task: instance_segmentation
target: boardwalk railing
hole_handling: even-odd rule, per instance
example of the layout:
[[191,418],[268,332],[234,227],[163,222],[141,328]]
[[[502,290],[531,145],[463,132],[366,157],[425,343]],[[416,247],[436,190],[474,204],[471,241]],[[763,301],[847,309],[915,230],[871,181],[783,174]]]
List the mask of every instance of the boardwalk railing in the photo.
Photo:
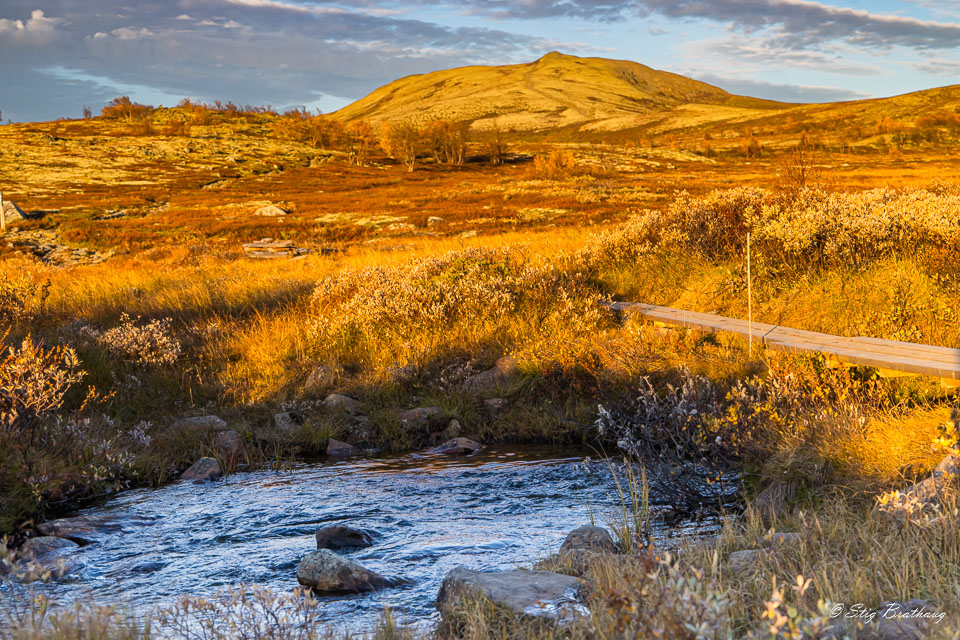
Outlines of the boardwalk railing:
[[[960,387],[960,349],[941,347],[866,337],[845,337],[753,322],[752,327],[753,339],[769,348],[791,352],[819,352],[829,356],[836,364],[868,366],[879,369],[881,375],[889,377],[900,375],[922,375],[940,378],[945,386]],[[747,336],[751,333],[750,322],[711,314],[687,311],[649,304],[625,302],[614,302],[608,306],[617,311],[638,313],[662,326],[671,325],[698,329],[710,332],[725,331]]]

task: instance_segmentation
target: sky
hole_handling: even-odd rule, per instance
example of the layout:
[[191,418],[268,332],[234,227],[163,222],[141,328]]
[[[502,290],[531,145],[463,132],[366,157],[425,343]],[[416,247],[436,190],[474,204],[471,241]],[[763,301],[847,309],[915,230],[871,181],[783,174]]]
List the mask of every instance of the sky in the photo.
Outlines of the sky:
[[112,98],[123,94],[145,104],[173,106],[182,98],[271,106],[280,110],[298,106],[330,112],[401,76],[470,64],[504,64],[530,62],[553,50],[574,55],[626,59],[709,82],[734,93],[794,102],[811,102],[887,96],[960,82],[960,0],[846,0],[828,3],[809,0],[417,0],[401,3],[385,0],[0,0],[0,111],[4,120],[29,121],[80,116],[85,105],[97,112]]

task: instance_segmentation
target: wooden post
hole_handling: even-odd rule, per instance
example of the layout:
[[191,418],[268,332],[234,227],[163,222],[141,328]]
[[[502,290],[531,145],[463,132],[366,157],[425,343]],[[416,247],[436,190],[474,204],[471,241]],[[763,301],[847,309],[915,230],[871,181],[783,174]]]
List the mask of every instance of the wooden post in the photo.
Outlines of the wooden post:
[[0,233],[5,232],[6,228],[6,218],[3,204],[3,195],[0,191]]
[[748,353],[751,358],[752,356],[753,337],[752,322],[752,285],[751,262],[751,235],[749,231],[747,233],[747,273],[748,295],[748,321],[749,343]]

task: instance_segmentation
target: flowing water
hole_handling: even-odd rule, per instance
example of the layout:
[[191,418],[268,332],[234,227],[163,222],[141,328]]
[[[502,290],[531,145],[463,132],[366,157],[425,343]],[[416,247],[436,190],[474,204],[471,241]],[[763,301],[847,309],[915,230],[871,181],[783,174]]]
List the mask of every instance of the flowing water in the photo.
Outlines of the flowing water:
[[[487,571],[529,566],[557,550],[567,532],[594,519],[600,524],[621,506],[609,463],[601,460],[584,461],[586,453],[557,448],[487,448],[478,455],[460,459],[419,455],[295,465],[282,471],[261,471],[235,474],[221,481],[202,485],[179,483],[162,488],[129,491],[84,514],[109,515],[120,527],[98,533],[96,541],[71,555],[83,564],[76,576],[40,588],[60,603],[91,597],[100,602],[121,602],[143,612],[174,602],[181,594],[207,595],[231,585],[260,583],[281,591],[296,588],[296,568],[302,556],[315,549],[314,532],[323,525],[345,524],[374,532],[376,542],[371,548],[342,552],[383,576],[402,579],[404,585],[370,594],[323,598],[324,617],[336,627],[370,629],[387,605],[399,620],[427,625],[438,617],[433,604],[443,576],[457,565]],[[664,537],[706,532],[704,524],[660,531]]]

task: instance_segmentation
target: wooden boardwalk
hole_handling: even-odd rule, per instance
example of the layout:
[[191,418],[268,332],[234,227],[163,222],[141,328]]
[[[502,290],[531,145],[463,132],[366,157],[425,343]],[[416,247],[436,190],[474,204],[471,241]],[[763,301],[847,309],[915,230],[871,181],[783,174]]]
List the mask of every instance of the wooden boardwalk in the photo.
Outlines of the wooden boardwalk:
[[[960,349],[933,346],[865,337],[844,337],[755,322],[752,326],[753,340],[769,348],[791,352],[821,352],[837,364],[874,367],[880,370],[881,375],[892,377],[899,375],[922,375],[940,378],[942,383],[951,387],[960,386]],[[662,326],[671,325],[698,329],[710,332],[723,331],[750,336],[750,327],[747,321],[709,314],[681,310],[649,304],[625,302],[613,302],[609,307],[618,311],[638,313]]]

